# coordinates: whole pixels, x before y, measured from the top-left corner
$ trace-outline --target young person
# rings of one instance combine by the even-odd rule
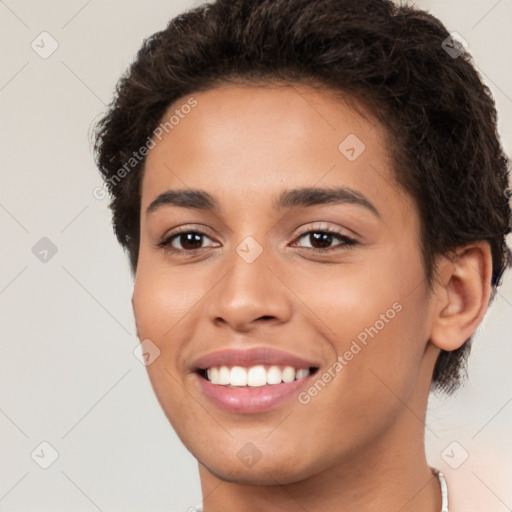
[[[460,383],[472,337],[511,259],[504,237],[510,230],[506,159],[497,135],[495,104],[466,53],[436,18],[421,10],[382,0],[220,0],[183,13],[144,43],[128,73],[119,82],[114,101],[98,125],[96,139],[97,163],[110,193],[116,237],[128,252],[135,281],[132,304],[139,337],[149,355],[148,374],[161,406],[181,440],[198,461],[204,512],[295,511],[368,511],[435,512],[448,510],[444,477],[426,462],[423,438],[427,398],[432,387],[451,393]]]

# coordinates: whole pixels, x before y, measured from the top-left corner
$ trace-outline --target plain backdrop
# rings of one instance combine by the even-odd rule
[[[132,282],[127,261],[112,232],[106,199],[95,199],[92,191],[102,183],[94,166],[88,133],[92,123],[110,101],[116,81],[134,56],[144,38],[165,27],[170,17],[200,2],[184,1],[72,0],[68,1],[0,0],[0,87],[1,157],[0,220],[2,241],[0,285],[1,343],[0,370],[0,512],[184,511],[201,501],[196,462],[178,440],[155,399],[144,367],[133,354],[137,341],[131,307]],[[454,398],[432,397],[427,419],[426,442],[429,461],[446,473],[454,512],[503,512],[512,510],[512,385],[510,332],[512,327],[512,279],[510,273],[476,336],[469,366],[470,381]],[[500,133],[508,155],[512,149],[512,0],[417,0],[416,4],[433,12],[452,30],[463,36],[481,74],[496,98]]]

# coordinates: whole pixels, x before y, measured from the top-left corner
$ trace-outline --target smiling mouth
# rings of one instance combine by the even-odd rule
[[[197,370],[199,375],[210,383],[230,388],[254,388],[269,385],[285,384],[305,379],[318,371],[318,367],[299,368],[295,368],[291,366],[265,365],[255,365],[250,367],[236,366],[214,366],[207,368]]]

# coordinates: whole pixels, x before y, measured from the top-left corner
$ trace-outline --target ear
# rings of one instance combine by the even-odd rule
[[[435,315],[432,324],[430,342],[442,350],[452,351],[460,347],[474,332],[482,320],[488,306],[491,292],[492,266],[492,259],[490,247],[487,242],[480,242],[463,247],[456,251],[453,258],[443,258],[437,269],[438,278],[434,286],[435,290],[434,294],[436,303],[434,307]]]

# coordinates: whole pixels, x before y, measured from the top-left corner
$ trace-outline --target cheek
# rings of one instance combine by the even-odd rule
[[[308,308],[314,315],[314,322],[324,333],[332,349],[333,360],[341,355],[344,376],[340,381],[358,382],[357,390],[352,391],[362,400],[372,400],[375,395],[373,389],[376,384],[382,388],[382,394],[386,392],[386,385],[401,396],[407,394],[413,388],[428,338],[428,315],[429,297],[424,279],[424,274],[419,255],[412,251],[395,251],[384,254],[372,264],[363,266],[341,266],[316,275],[313,287],[311,275],[298,275],[293,288],[299,297],[304,297]],[[399,254],[409,254],[409,259],[401,258]],[[385,383],[378,384],[379,378]]]
[[[155,343],[164,342],[167,338],[171,337],[179,322],[181,330],[187,322],[181,322],[199,303],[201,299],[205,295],[204,280],[199,279],[199,273],[191,273],[178,267],[173,269],[156,264],[145,264],[143,260],[139,265],[135,280],[133,298],[134,312],[140,337],[154,339]]]
[[[191,335],[191,327],[187,319],[194,307],[199,302],[201,291],[191,279],[186,280],[176,271],[172,272],[154,265],[139,265],[135,280],[133,299],[134,314],[139,338],[142,343],[148,340],[158,348],[160,354],[146,369],[156,395],[166,412],[170,410],[174,411],[185,408],[183,402],[184,394],[176,391],[180,389],[181,373],[182,363],[180,357],[182,344],[178,341],[178,334],[180,339],[188,339]]]
[[[184,279],[183,275],[155,265],[146,264],[143,259],[138,265],[133,292],[133,309],[140,341],[150,340],[159,349],[159,355],[146,368],[154,392],[171,424],[176,428],[175,419],[188,417],[187,395],[182,390],[180,370],[180,343],[176,341],[178,331],[183,339],[187,339],[187,315],[198,301],[198,291],[196,284]]]
[[[409,402],[417,384],[426,340],[423,329],[425,322],[420,306],[424,300],[421,293],[404,296],[394,292],[387,294],[350,294],[325,305],[325,315],[321,317],[335,333],[326,336],[335,354],[330,376],[326,372],[316,377],[329,383],[325,386],[317,386],[317,381],[305,392],[310,393],[305,410],[313,411],[318,421],[311,425],[316,437],[336,444],[341,452],[353,444],[370,439],[389,427],[404,410],[404,404]]]

